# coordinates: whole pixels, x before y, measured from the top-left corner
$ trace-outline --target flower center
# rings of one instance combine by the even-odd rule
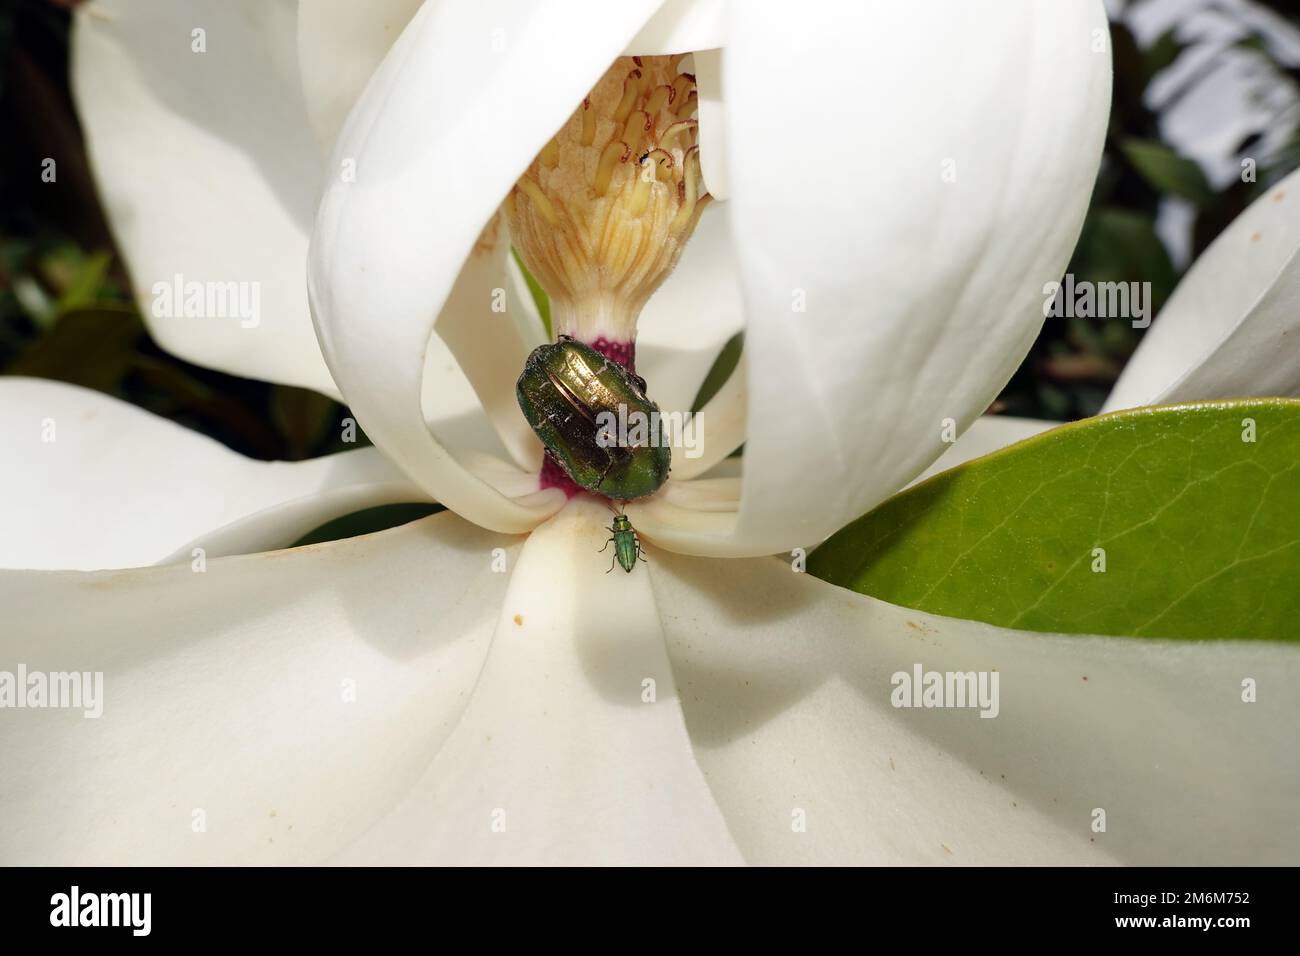
[[[672,270],[708,199],[700,175],[695,114],[697,103],[694,76],[676,69],[682,56],[619,57],[517,182],[504,204],[513,240],[522,260],[550,297],[554,332],[584,341],[629,368],[633,368],[636,319],[646,301]]]

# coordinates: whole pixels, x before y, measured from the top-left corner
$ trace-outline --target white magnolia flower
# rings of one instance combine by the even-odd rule
[[[1279,682],[1300,678],[1298,658],[1267,645],[1143,641],[1024,633],[902,609],[828,585],[765,555],[813,545],[899,488],[939,457],[942,419],[971,425],[1016,368],[1042,321],[1042,287],[1062,272],[1082,223],[1107,121],[1110,65],[1100,2],[746,4],[690,0],[301,3],[96,0],[102,16],[78,18],[74,83],[103,195],[156,339],[192,361],[344,397],[377,447],[298,464],[260,464],[107,397],[34,379],[1,381],[0,426],[17,459],[2,472],[5,565],[0,588],[12,622],[0,640],[0,668],[104,672],[103,716],[50,708],[0,711],[0,857],[8,862],[1220,862],[1286,859],[1300,842],[1291,807],[1300,785],[1287,745],[1296,705],[1275,699],[1234,707],[1210,675],[1270,672]],[[584,289],[552,288],[560,326],[637,347],[638,368],[665,411],[687,408],[719,346],[744,324],[743,368],[706,407],[706,457],[680,460],[661,494],[629,510],[653,560],[630,574],[605,575],[606,507],[538,484],[541,450],[516,409],[512,383],[541,336],[496,212],[509,195],[524,255],[544,256],[546,203],[566,199],[551,174],[601,159],[547,151],[585,148],[582,104],[620,56],[693,55],[694,73],[673,94],[698,102],[698,189],[680,141],[656,211],[712,195],[677,269],[636,318],[630,285],[603,290],[625,307],[596,309]],[[1186,282],[1210,287],[1160,320],[1169,349],[1146,349],[1116,393],[1123,402],[1235,392],[1249,360],[1275,390],[1299,377],[1261,346],[1294,300],[1297,196],[1284,195],[1242,217],[1271,229],[1244,254],[1235,225]],[[1000,716],[891,708],[889,676],[920,659],[936,670],[998,669],[1004,691]],[[152,316],[153,283],[186,280],[261,282],[260,324]],[[275,552],[330,515],[423,496],[451,510],[378,535]],[[646,244],[666,239],[642,224],[630,164],[610,181],[616,216]],[[1037,426],[986,419],[944,463]],[[605,143],[618,118],[601,116],[590,142]],[[1096,807],[1106,808],[1112,832],[1091,830]],[[742,472],[721,463],[743,441]]]

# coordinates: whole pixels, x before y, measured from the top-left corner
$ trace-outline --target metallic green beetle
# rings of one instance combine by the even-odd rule
[[[671,462],[671,449],[666,441],[654,441],[654,435],[659,434],[659,407],[645,396],[645,381],[584,343],[562,335],[558,341],[533,350],[517,383],[517,399],[527,421],[544,444],[547,453],[582,489],[620,502],[653,494],[667,479]],[[631,445],[609,422],[655,422]],[[630,434],[636,429],[623,429]]]
[[[611,542],[615,547],[614,559],[625,572],[630,573],[638,559],[644,560],[638,536],[626,515],[619,513],[614,516],[613,522],[609,529],[613,535],[601,550],[606,550]],[[614,563],[612,559],[610,568],[606,573],[612,572]]]

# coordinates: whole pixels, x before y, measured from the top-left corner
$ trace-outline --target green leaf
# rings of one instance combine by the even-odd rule
[[[723,346],[701,385],[691,408],[691,412],[698,412],[716,395],[738,366],[743,348],[743,332],[739,332],[729,339]]]
[[[947,616],[1036,631],[1192,639],[1300,641],[1300,400],[1251,399],[1130,410],[1066,425],[948,471],[899,494],[833,536],[810,556],[808,571],[830,582],[901,605]]]
[[[743,350],[744,336],[743,331],[737,333],[726,342],[702,382],[691,408],[691,412],[698,412],[714,397],[735,371],[739,364]],[[730,453],[729,457],[739,457],[743,455],[743,444]]]
[[[512,247],[511,252],[525,279],[528,288],[540,315],[548,339],[553,338],[551,313],[548,295],[525,265],[517,250]]]
[[[1143,68],[1145,79],[1148,84],[1155,76],[1174,63],[1182,52],[1184,48],[1177,38],[1178,27],[1171,27],[1157,38],[1155,42],[1146,50],[1143,56]]]
[[[58,308],[61,313],[76,309],[93,307],[101,299],[112,261],[111,253],[101,251],[88,256],[81,261],[67,286],[63,289],[58,302]]]
[[[1158,311],[1176,284],[1176,271],[1163,244],[1156,231],[1154,216],[1120,207],[1103,206],[1089,212],[1081,237],[1069,270],[1080,280],[1094,283],[1113,282],[1151,282],[1151,307]],[[1130,327],[1127,322],[1109,324]]]
[[[4,369],[5,374],[54,379],[113,394],[117,393],[133,362],[139,342],[145,333],[143,324],[133,309],[121,306],[104,305],[73,309],[60,314],[46,333],[34,341]]]
[[[1130,138],[1120,144],[1121,151],[1141,176],[1156,190],[1182,197],[1200,205],[1210,202],[1215,195],[1201,167],[1193,161],[1179,155],[1168,147],[1156,141]]]
[[[445,510],[442,505],[427,503],[402,503],[371,507],[336,518],[318,527],[295,542],[291,547],[296,547],[349,538],[378,532],[405,524]]]

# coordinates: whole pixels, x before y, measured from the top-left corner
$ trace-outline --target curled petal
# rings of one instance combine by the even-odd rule
[[[1197,260],[1171,296],[1123,372],[1107,400],[1104,411],[1144,405],[1252,396],[1300,396],[1300,310],[1295,306],[1300,299],[1300,174],[1297,170],[1246,209]]]
[[[430,400],[430,390],[438,387],[444,375],[465,376],[500,440],[518,467],[536,473],[541,463],[542,451],[538,440],[519,411],[515,390],[516,381],[535,342],[522,333],[518,318],[510,313],[511,296],[506,292],[510,282],[508,245],[499,219],[492,220],[466,262],[434,328],[455,359],[456,370],[426,367],[424,388],[426,413],[433,417],[442,417],[443,410]]]
[[[729,104],[725,87],[724,59],[727,55],[726,50],[710,49],[694,53],[693,62],[698,84],[698,107],[700,152],[702,172],[708,192],[717,200],[730,199],[732,188],[730,175],[729,130],[726,114]]]
[[[474,4],[426,4],[417,13],[370,82],[339,137],[333,163],[355,160],[355,182],[331,182],[322,201],[311,246],[309,282],[314,318],[329,365],[367,434],[430,494],[470,520],[502,532],[527,532],[564,501],[558,491],[535,501],[510,500],[472,473],[429,431],[420,410],[425,351],[449,301],[461,294],[487,312],[497,291],[470,268],[485,227],[519,175],[659,5],[658,0],[640,0],[616,5],[551,1],[530,6],[524,18],[517,4],[497,0]],[[490,342],[493,327],[484,321],[481,335]]]
[[[747,310],[748,421],[741,508],[727,541],[699,533],[688,546],[701,554],[764,554],[816,543],[910,481],[940,454],[948,421],[959,431],[983,412],[1014,371],[1042,324],[1042,286],[1061,275],[1080,231],[1109,118],[1110,60],[1104,11],[1094,0],[963,5],[927,0],[905,4],[848,4],[810,0],[793,17],[779,5],[751,4],[731,20],[722,63],[732,224]],[[863,57],[862,37],[890,37]]]
[[[624,50],[626,55],[671,55],[719,47],[725,42],[728,0],[666,0],[657,12],[642,28]]]
[[[695,426],[697,437],[696,457],[687,457],[688,449],[674,450],[672,474],[679,481],[688,481],[708,471],[742,445],[745,439],[748,387],[748,374],[743,362],[700,411]]]
[[[685,247],[680,262],[643,308],[637,327],[637,368],[651,386],[651,396],[664,411],[689,411],[710,368],[727,341],[744,328],[744,311],[732,238],[721,204],[711,204],[701,215],[695,231]]]
[[[364,4],[350,0],[312,0],[298,5],[297,44],[304,100],[315,134],[323,152],[329,153],[349,112],[377,67],[423,0],[368,0]]]

